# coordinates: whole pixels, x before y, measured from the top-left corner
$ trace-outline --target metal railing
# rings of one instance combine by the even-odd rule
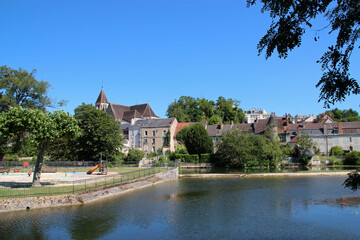
[[[139,179],[150,176],[170,169],[160,168],[148,168],[114,175],[100,177],[96,177],[89,179],[80,180],[64,182],[64,181],[60,184],[54,185],[44,182],[41,187],[32,187],[30,183],[8,183],[8,185],[2,183],[3,186],[0,186],[0,198],[28,197],[33,196],[59,195],[62,194],[75,194],[102,188],[107,187],[113,186],[127,182]]]

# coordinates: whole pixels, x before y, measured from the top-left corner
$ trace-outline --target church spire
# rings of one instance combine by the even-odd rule
[[[96,108],[101,110],[106,111],[106,110],[109,105],[109,103],[104,92],[103,87],[102,87],[101,91],[97,100],[95,104],[95,106]]]
[[[98,98],[96,102],[96,105],[103,103],[109,103],[104,92],[103,87],[102,88]]]

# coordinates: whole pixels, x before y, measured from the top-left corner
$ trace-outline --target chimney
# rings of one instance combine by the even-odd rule
[[[341,134],[342,134],[343,131],[342,126],[342,122],[338,122],[338,133]]]
[[[223,129],[223,122],[221,120],[220,125],[220,129]]]
[[[299,124],[297,127],[297,136],[299,136]]]

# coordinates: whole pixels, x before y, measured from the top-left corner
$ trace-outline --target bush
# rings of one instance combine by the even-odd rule
[[[339,146],[335,146],[331,148],[330,151],[330,156],[340,156],[344,154],[343,148]]]
[[[331,165],[343,165],[343,163],[342,159],[340,159],[334,156],[330,156],[328,159],[330,163],[328,164]]]
[[[210,162],[210,160],[211,154],[201,154],[200,157],[200,162],[202,163],[206,163]]]
[[[176,159],[180,159],[184,162],[189,163],[199,163],[199,156],[196,154],[175,154],[176,158]]]
[[[138,149],[129,149],[128,155],[126,157],[126,161],[131,162],[138,162],[144,158],[145,154],[144,152]]]
[[[353,152],[350,152],[345,155],[344,164],[347,165],[360,165],[360,152],[356,151],[351,151]]]
[[[157,156],[157,153],[156,152],[152,152],[150,153],[145,157],[148,158],[152,158]]]
[[[4,157],[6,161],[19,161],[19,158],[17,154],[5,154],[5,156]]]

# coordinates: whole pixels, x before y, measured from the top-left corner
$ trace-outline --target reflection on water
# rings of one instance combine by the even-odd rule
[[[181,174],[192,174],[213,173],[217,173],[240,174],[244,174],[267,173],[286,173],[304,171],[312,172],[321,171],[353,171],[357,169],[356,167],[338,166],[310,166],[312,167],[300,168],[286,168],[282,169],[274,168],[262,168],[264,169],[256,168],[236,169],[232,169],[210,168],[182,168],[181,172],[183,173]]]
[[[278,177],[276,178],[205,179],[181,179],[177,181],[160,184],[111,199],[78,207],[74,207],[34,210],[24,212],[2,213],[0,219],[0,238],[13,239],[360,239],[360,219],[359,198],[354,192],[344,189],[341,185],[345,177],[304,177],[286,178]]]

